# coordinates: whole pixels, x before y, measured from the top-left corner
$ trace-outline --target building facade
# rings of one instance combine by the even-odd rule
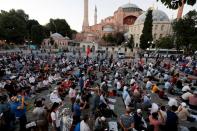
[[[158,40],[163,37],[168,36],[172,34],[172,27],[170,19],[168,17],[165,12],[162,11],[157,9],[151,9],[153,10],[152,15],[153,22],[152,33],[153,38],[152,45],[154,45],[155,41]],[[134,41],[134,47],[139,47],[140,43],[140,38],[142,34],[142,31],[144,26],[144,22],[146,18],[147,11],[140,15],[132,26],[130,26],[129,30],[129,34],[133,35]]]
[[[96,41],[100,40],[104,35],[108,34],[112,34],[118,32],[128,32],[129,28],[129,26],[133,25],[136,20],[143,12],[144,11],[137,6],[137,5],[129,3],[121,6],[114,12],[113,16],[110,16],[102,20],[101,21],[101,22],[97,24],[97,8],[95,7],[94,21],[95,24],[91,26],[83,26],[88,24],[88,15],[85,13],[88,13],[87,8],[85,10],[85,7],[89,7],[88,6],[87,0],[84,0],[84,20],[86,22],[83,22],[82,31],[81,33],[77,34],[76,39],[79,41],[90,41],[88,42]]]

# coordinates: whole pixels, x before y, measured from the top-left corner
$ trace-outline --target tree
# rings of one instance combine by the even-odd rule
[[[66,21],[65,19],[50,19],[50,21],[46,26],[51,32],[52,30],[52,33],[58,32],[59,33],[63,36],[66,37],[64,36],[69,36],[67,37],[72,38],[72,33],[73,33],[70,27]]]
[[[151,46],[150,42],[151,43],[152,40],[153,42],[152,32],[152,28],[153,24],[151,23],[153,23],[152,16],[152,11],[153,10],[149,9],[146,15],[146,18],[144,23],[144,27],[142,31],[142,34],[140,38],[140,48],[143,49],[149,48]]]
[[[187,49],[186,50],[186,51],[190,50],[194,50],[197,48],[190,48],[192,47],[196,47],[195,44],[196,44],[197,34],[197,13],[194,9],[193,11],[188,12],[183,18],[173,22],[173,29],[175,33],[176,39],[176,45],[178,49],[181,48]]]
[[[134,39],[132,34],[131,34],[129,39],[128,44],[127,46],[131,49],[133,49],[134,45]]]
[[[36,45],[40,45],[45,37],[44,32],[44,30],[42,26],[40,25],[33,25],[31,29],[31,36],[33,43],[38,44]]]
[[[158,0],[156,1],[161,1],[167,8],[176,9],[183,4],[192,5],[192,7],[195,3],[196,5],[196,0]]]
[[[117,32],[114,37],[116,44],[117,45],[121,45],[123,41],[124,42],[125,41],[124,34],[121,32]]]
[[[32,26],[35,25],[40,25],[38,21],[33,19],[32,20],[28,20],[27,23],[27,24],[28,37],[30,40]]]
[[[24,42],[24,38],[27,34],[26,25],[26,20],[28,19],[28,15],[23,12],[25,11],[21,10],[10,10],[9,12],[3,11],[1,11],[0,16],[0,39],[4,39],[7,40],[8,43],[15,43],[17,44],[22,43]]]
[[[174,45],[174,40],[172,36],[165,36],[167,37],[163,37],[156,41],[155,44],[157,48],[159,48],[170,49],[174,47],[173,43]]]

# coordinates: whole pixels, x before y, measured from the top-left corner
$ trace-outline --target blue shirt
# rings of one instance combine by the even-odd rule
[[[19,117],[19,118],[23,116],[24,114],[25,116],[26,110],[24,109],[17,109],[20,105],[21,107],[21,103],[19,102],[14,102],[10,104],[11,108],[11,110],[14,114],[15,112],[15,117]]]
[[[76,126],[74,130],[75,131],[80,131],[80,121]]]
[[[74,114],[77,116],[80,116],[81,114],[80,105],[75,103],[73,107]]]

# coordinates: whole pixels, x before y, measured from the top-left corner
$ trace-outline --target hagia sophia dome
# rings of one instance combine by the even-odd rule
[[[169,22],[170,21],[169,18],[166,13],[160,10],[156,9],[155,11],[154,9],[152,13],[153,23],[158,22]],[[138,24],[144,23],[146,17],[147,11],[145,12],[139,16],[136,20],[134,24],[136,24],[134,25]]]
[[[119,7],[122,8],[123,10],[136,11],[142,11],[142,9],[137,6],[137,5],[129,3],[125,4]]]

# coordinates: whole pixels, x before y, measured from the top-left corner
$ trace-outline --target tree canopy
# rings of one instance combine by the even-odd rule
[[[77,33],[75,32],[77,31],[72,30],[68,24],[65,19],[50,19],[49,23],[45,26],[40,25],[38,21],[33,19],[29,19],[29,15],[27,14],[22,10],[17,10],[11,9],[13,10],[7,11],[1,10],[0,15],[0,40],[6,40],[7,43],[23,44],[26,40],[31,41],[32,41],[37,44],[41,44],[42,40],[50,35],[49,31],[55,32],[57,32],[56,31],[64,36],[69,36],[67,37],[72,38],[72,35]]]
[[[58,32],[59,33],[63,36],[66,37],[64,36],[69,36],[67,37],[72,38],[72,33],[73,33],[70,27],[66,21],[65,19],[50,19],[49,23],[45,26],[48,28],[51,32],[52,30],[52,33]]]
[[[152,33],[152,29],[153,23],[152,25],[153,21],[152,16],[152,11],[153,10],[149,9],[146,15],[145,21],[144,23],[144,27],[142,31],[142,35],[140,37],[140,48],[143,49],[149,48],[151,46],[151,42],[153,41]]]
[[[188,12],[183,18],[178,20],[177,22],[176,19],[173,23],[173,29],[175,33],[176,39],[176,45],[178,49],[180,48],[184,48],[188,50],[196,50],[197,48],[196,49],[197,32],[197,13],[194,9],[193,11]]]
[[[185,4],[193,6],[195,3],[196,5],[196,0],[158,0],[156,1],[161,1],[166,7],[172,9],[176,9],[183,4]]]
[[[165,36],[167,37],[163,37],[156,41],[155,44],[157,48],[159,48],[170,49],[174,47],[173,43],[174,45],[174,38],[171,36]]]

